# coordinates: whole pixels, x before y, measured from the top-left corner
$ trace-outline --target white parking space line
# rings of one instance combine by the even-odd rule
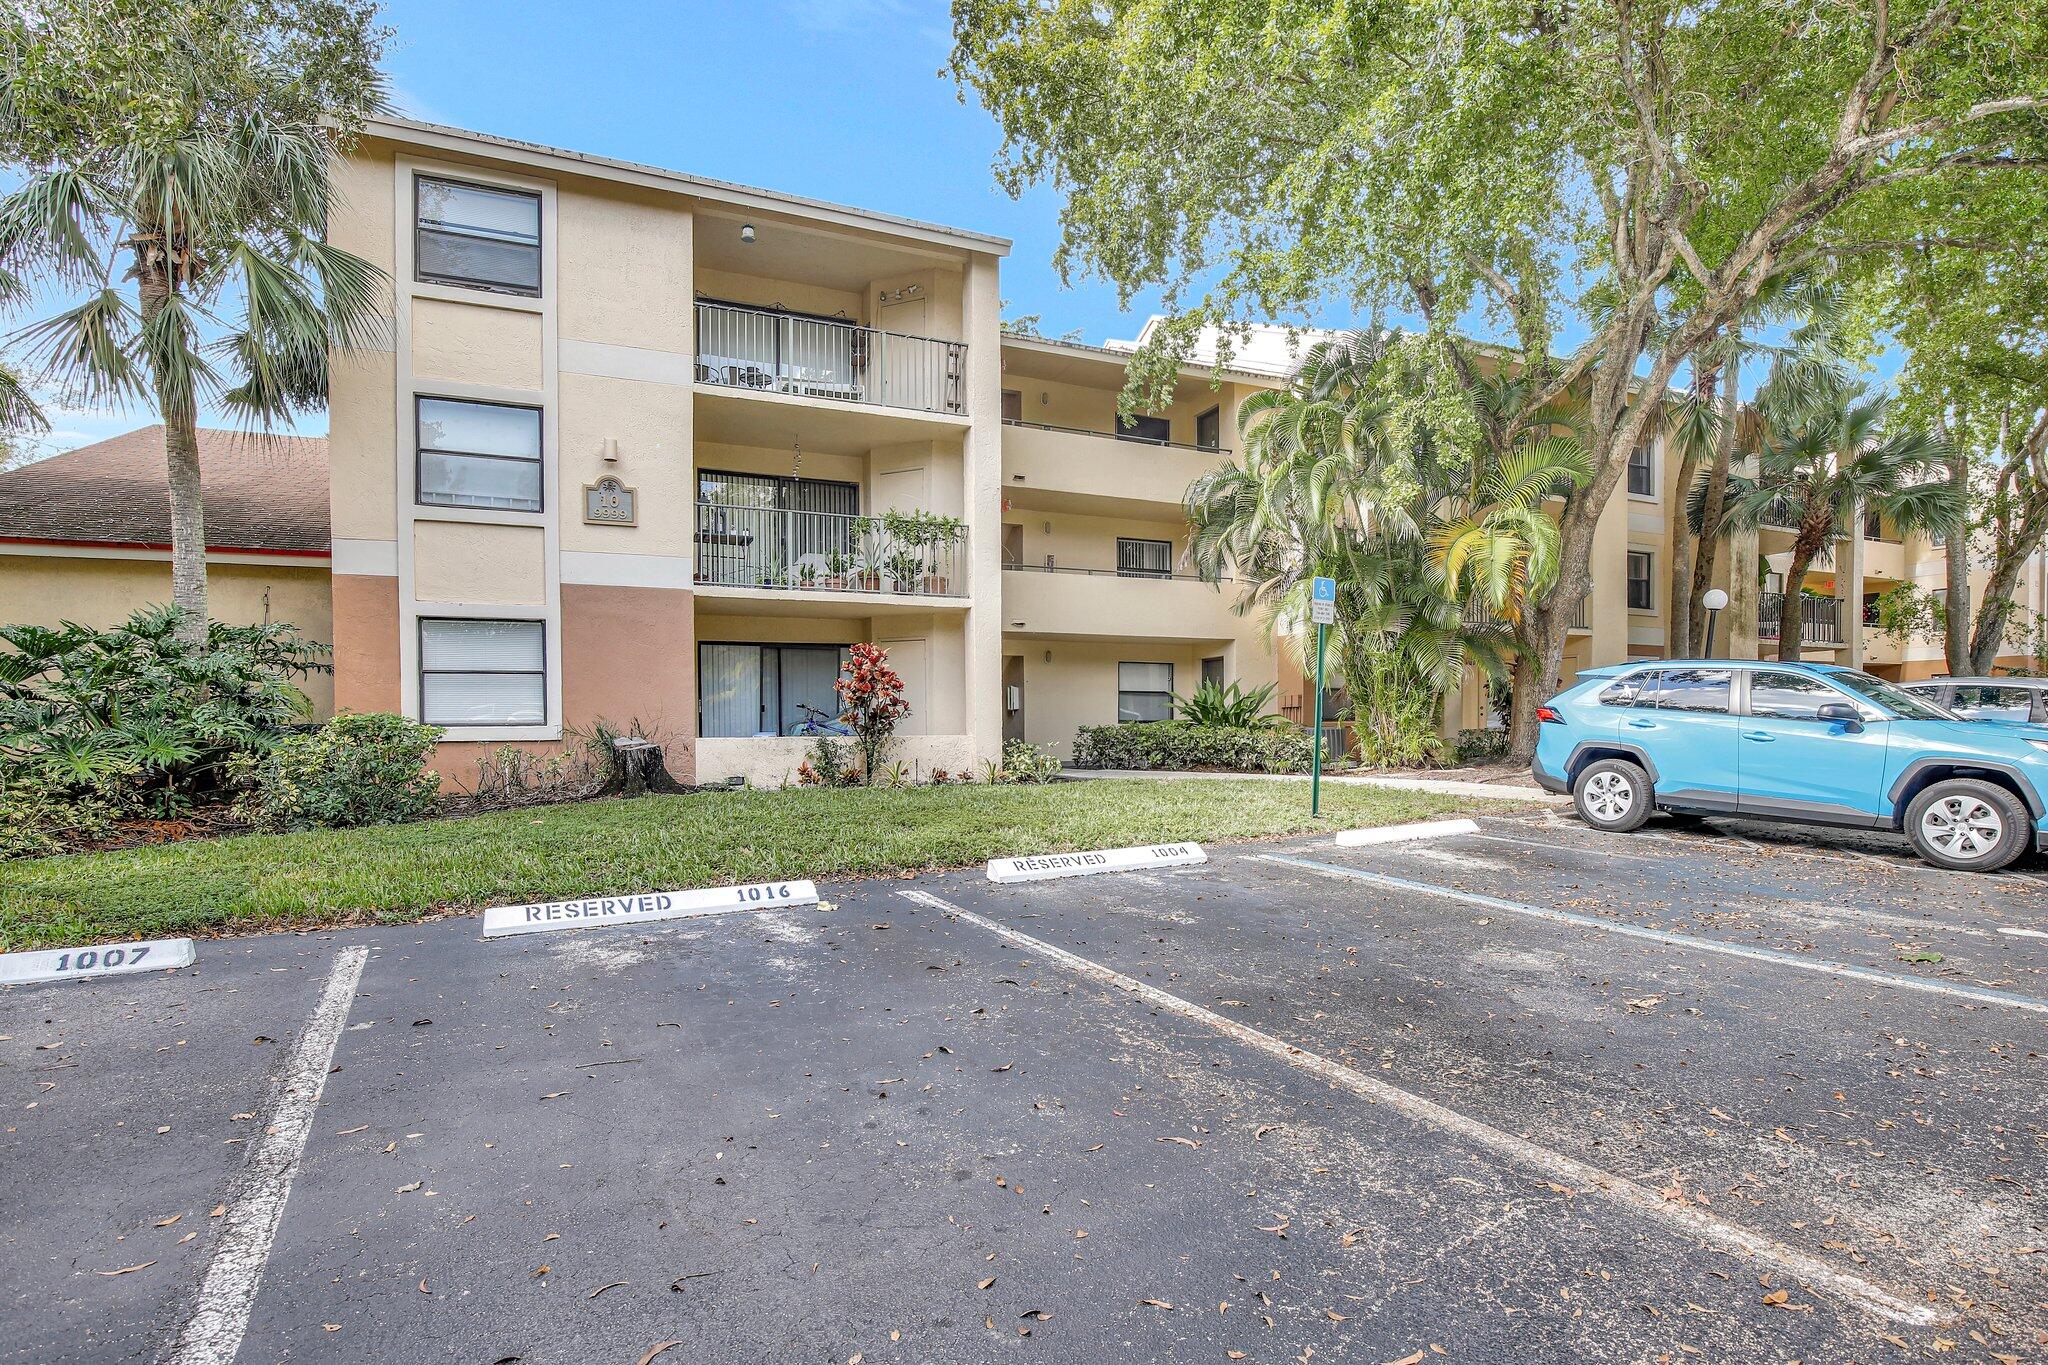
[[[246,1332],[256,1295],[338,1042],[367,958],[368,948],[356,945],[340,951],[319,1002],[292,1053],[236,1193],[230,1195],[220,1235],[198,1293],[196,1305],[165,1358],[169,1365],[232,1365]]]
[[[2035,939],[2048,940],[2048,932],[2019,928],[2009,928],[2000,928],[1997,932],[2002,935]]]
[[[1963,985],[1661,930],[1540,906],[1520,903],[1465,890],[1362,869],[1327,864],[1288,855],[1257,854],[1259,860],[1295,867],[1321,875],[1344,878],[1474,905],[1491,910],[1644,940],[1693,951],[1702,951],[1875,984],[1891,988],[1920,991],[2048,1014],[2048,1001],[1989,988]]]
[[[1917,1303],[1805,1253],[1691,1206],[1668,1201],[1656,1190],[1512,1134],[1220,1014],[924,891],[900,888],[898,896],[984,928],[1014,945],[1055,962],[1087,979],[1129,993],[1162,1010],[1206,1026],[1253,1049],[1417,1121],[1489,1150],[1549,1181],[1599,1195],[1635,1213],[1652,1217],[1733,1255],[1756,1258],[1801,1281],[1812,1291],[1837,1296],[1878,1317],[1923,1326],[1943,1321],[1946,1315],[1931,1305]]]

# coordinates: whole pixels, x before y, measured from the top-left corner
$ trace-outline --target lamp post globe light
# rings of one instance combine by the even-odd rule
[[[1708,612],[1708,623],[1705,637],[1704,656],[1710,658],[1714,657],[1714,644],[1715,628],[1719,612],[1728,605],[1729,597],[1727,592],[1718,588],[1712,588],[1702,595],[1702,605]]]

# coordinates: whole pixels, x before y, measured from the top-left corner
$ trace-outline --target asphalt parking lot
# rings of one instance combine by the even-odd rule
[[[1,1360],[904,1361],[1357,1361],[2041,1359],[2048,1356],[2048,890],[2035,863],[1993,878],[1926,870],[1887,845],[1657,821],[1635,836],[1603,836],[1552,813],[1481,820],[1478,834],[1353,849],[1314,839],[1213,850],[1206,867],[995,887],[977,872],[822,887],[820,906],[480,942],[476,920],[202,943],[196,968],[0,993]]]

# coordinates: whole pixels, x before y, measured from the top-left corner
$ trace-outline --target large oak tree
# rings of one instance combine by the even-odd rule
[[[1850,3],[1428,0],[1333,5],[1289,0],[955,0],[953,70],[994,115],[1005,137],[996,174],[1011,193],[1047,181],[1064,195],[1061,270],[1106,277],[1127,297],[1157,287],[1176,319],[1137,363],[1133,391],[1157,384],[1207,321],[1304,315],[1328,303],[1410,309],[1447,337],[1470,308],[1482,307],[1526,380],[1511,411],[1490,402],[1487,370],[1472,348],[1453,345],[1487,443],[1502,452],[1570,404],[1591,460],[1593,479],[1565,502],[1556,588],[1529,605],[1516,629],[1515,748],[1533,748],[1533,709],[1558,683],[1568,622],[1587,589],[1594,528],[1636,444],[1652,434],[1663,404],[1636,400],[1663,392],[1700,348],[1739,321],[1772,279],[1823,245],[1837,252],[1860,201],[1920,180],[1964,185],[2042,170],[2014,147],[2048,108],[2048,10],[2033,0],[1854,0]],[[1560,356],[1556,340],[1568,327],[1588,339]]]

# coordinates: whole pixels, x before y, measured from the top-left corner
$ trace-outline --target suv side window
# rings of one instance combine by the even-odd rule
[[[1965,685],[1952,688],[1951,709],[1973,718],[1986,717],[2024,721],[2031,714],[2032,696],[2030,689],[2012,686],[1978,685]]]
[[[1665,710],[1727,714],[1731,710],[1732,671],[1724,668],[1682,668],[1662,670],[1656,709]]]
[[[1751,674],[1749,698],[1750,716],[1805,721],[1817,720],[1818,707],[1825,703],[1847,701],[1841,694],[1818,678],[1798,673],[1758,670]]]
[[[1623,676],[1610,684],[1600,695],[1601,705],[1608,706],[1650,709],[1657,706],[1659,670],[1648,669]]]

